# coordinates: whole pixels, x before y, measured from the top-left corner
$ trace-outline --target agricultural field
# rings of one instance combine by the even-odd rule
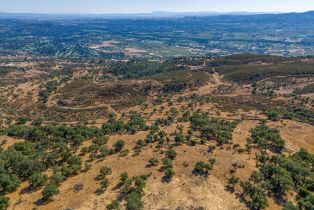
[[[23,16],[23,14],[0,14],[0,56],[23,56],[50,57],[68,59],[82,59],[103,58],[123,60],[132,58],[141,59],[160,60],[182,56],[219,56],[248,53],[253,54],[286,56],[293,57],[314,55],[313,45],[314,35],[313,25],[314,17],[314,12],[301,13],[241,15],[192,16],[173,18],[114,18],[98,16],[83,16],[72,17],[36,15]]]

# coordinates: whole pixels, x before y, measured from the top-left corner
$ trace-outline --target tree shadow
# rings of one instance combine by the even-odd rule
[[[161,182],[164,183],[169,183],[173,180],[172,179],[166,176],[163,176]]]
[[[225,185],[225,191],[232,193],[236,192],[235,191],[233,187],[229,185]]]
[[[112,190],[115,190],[113,191],[118,190],[124,185],[122,182],[121,183],[120,181],[117,185],[112,188]]]
[[[209,177],[209,172],[200,172],[196,170],[193,170],[192,173],[193,175],[202,177],[207,178]]]
[[[151,168],[157,166],[152,164],[148,163],[150,164],[146,164],[145,167],[146,168]]]
[[[105,178],[104,176],[100,175],[97,176],[93,179],[96,181],[100,181]]]
[[[249,209],[253,209],[251,210],[255,209],[252,207],[252,202],[247,200],[245,197],[246,196],[242,193],[235,193],[236,198],[240,201],[240,203],[246,204],[244,205]]]
[[[287,202],[287,199],[285,199],[284,195],[280,194],[270,194],[269,196],[273,198],[273,199],[277,204],[282,205]]]
[[[96,189],[95,193],[96,195],[100,195],[104,193],[106,191],[100,188],[99,188],[97,189]]]
[[[44,205],[51,202],[52,200],[53,199],[49,199],[41,198],[34,202],[34,204],[38,206]]]
[[[32,193],[36,191],[37,189],[32,188],[31,186],[28,186],[22,189],[21,190],[19,193],[20,195],[25,194]]]

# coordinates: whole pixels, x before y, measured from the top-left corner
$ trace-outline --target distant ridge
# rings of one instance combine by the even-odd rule
[[[32,19],[43,20],[66,19],[159,19],[174,18],[178,18],[201,17],[199,18],[207,17],[218,18],[222,16],[226,16],[244,18],[248,16],[252,16],[262,18],[267,18],[272,17],[283,18],[287,17],[296,18],[302,17],[303,18],[314,18],[314,11],[311,11],[300,13],[293,12],[289,13],[283,13],[279,12],[275,13],[261,12],[257,13],[253,12],[217,12],[173,12],[155,11],[157,12],[145,13],[125,14],[121,13],[113,14],[80,14],[62,13],[58,14],[30,13],[10,13],[0,12],[0,19]]]
[[[233,15],[231,16],[240,15],[248,15],[271,14],[283,14],[279,12],[277,13],[260,12],[256,13],[257,12],[247,12],[243,11],[233,12],[205,12],[207,11],[201,12],[174,12],[157,11],[149,13],[138,13],[130,14],[126,13],[106,14],[83,14],[61,13],[52,14],[38,13],[10,13],[0,12],[0,18],[11,18],[22,19],[26,18],[31,19],[62,19],[85,18],[98,18],[119,19],[123,19],[134,18],[138,19],[145,18],[171,18],[196,17],[216,16],[227,15]]]

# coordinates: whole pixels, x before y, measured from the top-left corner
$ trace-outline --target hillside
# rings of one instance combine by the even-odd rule
[[[71,60],[48,58],[0,57],[0,140],[2,148],[0,152],[0,205],[2,209],[45,209],[222,209],[313,209],[314,143],[314,97],[313,90],[314,78],[313,57],[287,58],[274,56],[241,54],[223,57],[181,57],[160,61],[135,60],[115,61],[105,59]]]

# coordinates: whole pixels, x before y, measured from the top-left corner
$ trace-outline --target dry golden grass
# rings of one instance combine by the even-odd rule
[[[157,150],[154,144],[143,148],[141,154],[133,157],[133,150],[136,140],[145,138],[148,132],[144,131],[131,135],[111,135],[107,146],[111,147],[119,138],[126,141],[125,147],[131,151],[127,156],[123,157],[112,155],[100,161],[94,161],[90,170],[70,178],[60,186],[60,193],[54,197],[53,201],[44,205],[36,205],[36,201],[41,198],[41,190],[22,194],[23,189],[27,187],[28,183],[24,182],[18,190],[10,194],[10,210],[28,210],[35,209],[51,210],[60,209],[103,210],[107,204],[118,197],[119,189],[114,188],[119,184],[119,175],[124,172],[128,172],[129,176],[152,174],[148,180],[143,199],[144,203],[144,209],[199,209],[214,210],[218,209],[229,210],[247,209],[244,203],[240,202],[236,195],[228,192],[226,188],[233,162],[245,166],[235,172],[243,180],[247,180],[252,171],[256,170],[255,150],[250,153],[240,153],[229,145],[225,145],[221,148],[217,147],[212,154],[207,152],[208,145],[189,146],[184,144],[174,147],[178,155],[174,161],[174,170],[176,174],[171,183],[162,182],[163,172],[159,171],[161,164],[156,167],[147,167],[148,160],[152,157],[156,157],[160,161],[164,158],[164,154]],[[176,108],[179,116],[183,113],[182,108],[186,108],[191,101],[175,102],[179,97],[196,93],[200,95],[212,94],[219,89],[218,93],[225,96],[250,95],[251,87],[231,84],[224,81],[221,75],[214,74],[209,83],[197,89],[184,91],[183,93],[174,94],[172,98],[174,105],[170,107],[167,102],[160,105],[153,105],[147,100],[148,106],[146,109],[141,106],[127,107],[120,110],[113,110],[106,102],[96,103],[92,106],[71,108],[81,110],[98,107],[111,109],[120,118],[123,112],[127,113],[134,111],[143,115],[150,125],[158,118],[165,118],[171,107]],[[208,112],[210,117],[217,117],[234,120],[242,120],[233,131],[233,144],[238,144],[243,149],[250,137],[250,130],[259,124],[259,120],[245,120],[249,118],[267,119],[258,110],[239,110],[232,112],[222,112],[217,104],[209,102],[204,104],[194,103],[193,110],[200,110],[204,112]],[[302,147],[314,153],[314,126],[289,120],[275,122],[267,121],[267,125],[278,129],[287,146],[288,151],[293,152]],[[27,82],[12,86],[12,94],[7,97],[8,101],[24,108],[38,103],[39,84]],[[113,172],[109,177],[110,185],[107,191],[99,195],[94,194],[100,185],[95,179],[99,173],[99,169],[104,166],[110,166]],[[206,161],[210,158],[216,158],[216,163],[213,170],[207,178],[196,176],[192,173],[196,161]],[[169,134],[173,133],[178,125],[182,125],[185,135],[189,127],[189,123],[177,123],[161,128]],[[94,121],[89,121],[89,126],[95,126],[99,128],[107,119],[102,115]],[[0,142],[7,138],[7,143],[2,146],[7,148],[16,142],[23,141],[5,136],[0,136]],[[58,94],[53,93],[47,102],[48,107],[56,106]],[[277,209],[282,209],[270,198],[268,210]],[[77,71],[70,82],[75,78],[79,78],[87,75],[87,71]],[[83,184],[83,189],[78,192],[73,191],[73,187],[77,184]],[[76,124],[78,121],[62,122],[69,125]],[[1,96],[6,97],[2,94],[8,93],[8,89],[2,89]],[[90,145],[92,141],[85,141],[82,147]],[[58,90],[62,89],[66,85],[61,85]],[[83,160],[88,159],[87,155]]]

